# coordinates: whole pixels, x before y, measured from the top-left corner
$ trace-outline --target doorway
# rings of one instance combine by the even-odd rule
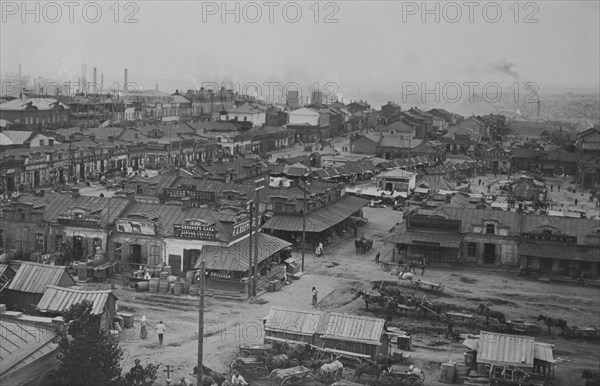
[[[192,250],[184,250],[183,259],[183,272],[192,271],[201,254],[201,250],[194,249]]]
[[[81,261],[81,260],[83,256],[83,238],[80,236],[74,236],[73,239],[73,259],[76,261]]]
[[[484,263],[487,264],[495,264],[496,262],[496,245],[494,244],[484,244]]]
[[[130,261],[131,263],[136,264],[141,264],[142,256],[142,249],[141,245],[137,244],[131,244]]]
[[[33,185],[34,187],[38,187],[40,184],[40,172],[37,170],[35,170],[34,173],[34,178]]]

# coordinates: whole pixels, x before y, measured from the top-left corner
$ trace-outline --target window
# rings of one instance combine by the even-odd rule
[[[44,141],[45,140],[41,139],[39,141],[39,146],[44,146]]]
[[[467,248],[468,257],[476,257],[477,248],[477,244],[475,243],[468,243]]]
[[[486,224],[486,234],[495,234],[495,225],[493,224]]]
[[[283,212],[283,204],[281,202],[277,202],[275,203],[275,207],[274,211],[277,212]]]
[[[119,243],[114,243],[115,255],[115,260],[118,261],[122,261],[122,245]]]
[[[63,240],[63,236],[61,235],[55,235],[55,250],[58,252],[60,252],[62,247]]]
[[[44,250],[44,235],[39,233],[35,235],[35,250],[41,252],[45,251]]]
[[[25,214],[23,210],[22,209],[18,209],[18,212],[20,220],[25,220]]]

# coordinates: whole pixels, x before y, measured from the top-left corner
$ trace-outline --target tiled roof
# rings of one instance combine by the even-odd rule
[[[32,136],[33,132],[31,131],[16,131],[9,130],[5,131],[2,131],[2,134],[6,136],[12,143],[13,144],[22,144],[24,143]],[[4,145],[6,143],[0,143],[0,145]]]
[[[242,272],[248,271],[249,267],[249,259],[250,237],[245,238],[227,247],[210,245],[205,245],[202,249],[202,255],[205,262],[206,260],[206,269]],[[270,235],[258,233],[258,261],[259,263],[267,259],[274,254],[292,245],[291,243]],[[198,261],[196,268],[200,268],[200,261]]]
[[[65,266],[56,266],[27,262],[23,262],[20,267],[15,276],[7,288],[10,290],[31,293],[36,293],[40,294],[45,292],[47,286],[51,285],[66,286],[74,285],[75,281],[67,271]]]
[[[116,297],[111,290],[106,290],[86,291],[68,288],[64,288],[55,286],[48,286],[42,297],[38,303],[37,307],[40,311],[45,312],[59,313],[67,309],[71,306],[86,300],[92,302],[93,306],[91,314],[95,315],[100,315],[104,313],[107,302],[110,296]]]
[[[324,313],[317,311],[307,311],[291,310],[280,308],[271,308],[265,319],[264,331],[283,332],[308,336],[313,336],[313,334],[320,332]]]
[[[384,331],[385,319],[337,313],[331,313],[327,321],[322,337],[324,339],[330,339],[375,345],[381,344],[381,338]]]

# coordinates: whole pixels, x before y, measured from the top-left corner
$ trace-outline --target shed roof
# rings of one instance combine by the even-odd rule
[[[53,339],[57,336],[57,331],[52,328],[48,328],[39,323],[33,324],[27,323],[17,320],[5,321],[7,320],[0,320],[0,340],[2,343],[0,346],[0,381],[10,373],[20,368],[27,366],[41,357],[57,349],[57,343],[53,343]]]
[[[533,367],[535,339],[533,337],[502,334],[482,331],[478,343],[477,358],[478,362],[519,367]]]
[[[87,300],[93,303],[92,315],[100,315],[104,313],[109,297],[116,297],[111,290],[106,290],[86,291],[68,288],[64,288],[52,285],[47,287],[47,288],[37,306],[38,309],[43,312],[52,312],[59,313],[73,305],[81,302]]]
[[[330,313],[322,337],[324,339],[328,339],[348,341],[373,345],[379,345],[384,331],[385,319],[337,313]]]
[[[68,286],[75,285],[75,281],[72,276],[68,273],[65,266],[57,266],[28,262],[23,262],[12,281],[7,288],[10,290],[31,293],[44,293],[47,286],[53,285],[64,286]]]
[[[320,331],[321,321],[324,315],[322,312],[316,311],[307,311],[291,310],[280,308],[271,308],[265,320],[264,331],[282,332],[298,334],[310,336]]]

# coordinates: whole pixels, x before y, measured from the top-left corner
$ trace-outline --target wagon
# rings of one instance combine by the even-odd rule
[[[381,269],[386,272],[391,270],[393,268],[399,269],[402,268],[402,264],[392,263],[384,262],[380,262]]]
[[[271,349],[271,344],[267,344],[245,345],[247,344],[239,346],[239,352],[237,356],[238,358],[242,357],[243,358],[247,358],[251,357],[256,358],[265,355],[269,353]]]
[[[233,373],[236,369],[244,378],[253,379],[264,377],[268,375],[268,371],[264,361],[254,357],[238,357],[231,362],[230,369]]]
[[[439,292],[439,293],[443,292],[445,287],[443,283],[436,283],[419,280],[416,280],[411,282],[411,286],[414,288],[418,288],[435,292]]]
[[[395,385],[419,385],[423,383],[425,378],[424,372],[422,371],[418,374],[414,373],[395,371],[393,370],[384,374],[384,379],[389,377],[393,379]]]
[[[293,385],[303,381],[309,377],[314,379],[314,376],[309,368],[299,365],[301,366],[297,366],[285,369],[277,369],[273,370],[269,376],[270,384],[272,386],[276,386]]]

